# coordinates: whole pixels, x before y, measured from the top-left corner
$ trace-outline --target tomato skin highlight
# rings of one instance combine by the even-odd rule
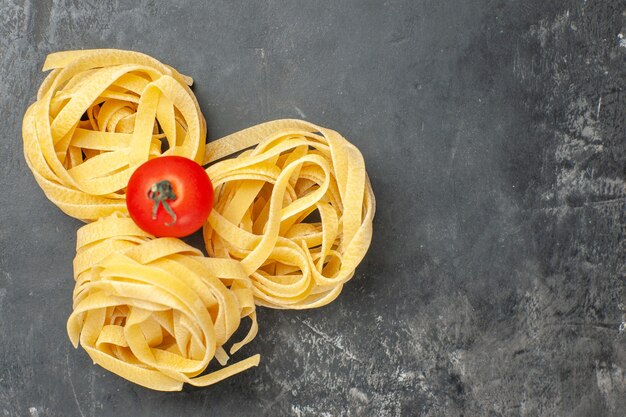
[[[127,186],[126,204],[131,217],[141,229],[157,237],[182,237],[190,235],[202,227],[209,215],[213,205],[213,186],[207,174],[199,164],[188,158],[177,156],[166,156],[152,159],[139,166],[132,175]],[[169,181],[175,197],[160,200],[155,200],[156,193],[151,193],[152,186],[163,181]],[[175,220],[166,208],[168,204],[175,215]],[[151,217],[156,204],[156,218]]]

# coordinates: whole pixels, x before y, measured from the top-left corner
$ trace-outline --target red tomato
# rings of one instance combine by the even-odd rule
[[[193,160],[178,156],[166,156],[152,159],[141,165],[132,175],[127,188],[126,203],[130,216],[141,229],[153,235],[160,237],[183,237],[191,234],[199,229],[207,219],[213,204],[213,189],[211,181],[202,167]]]

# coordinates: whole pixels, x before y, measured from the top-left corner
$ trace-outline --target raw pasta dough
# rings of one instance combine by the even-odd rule
[[[204,161],[210,163],[255,145],[254,150],[247,150],[237,157],[212,164],[207,170],[215,188],[216,202],[204,230],[205,243],[210,256],[241,260],[242,266],[253,282],[256,303],[263,306],[286,309],[303,309],[323,306],[336,298],[345,282],[349,280],[368,249],[371,239],[375,200],[360,151],[336,132],[301,120],[278,120],[255,126],[208,144]]]
[[[138,228],[130,218],[114,215],[82,227],[78,232],[76,257],[74,261],[74,275],[76,282],[74,293],[74,309],[67,323],[68,334],[75,347],[80,343],[95,363],[135,383],[155,390],[172,391],[181,389],[184,383],[200,386],[210,385],[258,364],[259,354],[206,375],[199,376],[214,357],[224,366],[229,358],[223,347],[239,326],[241,318],[249,317],[252,323],[249,333],[241,342],[232,345],[231,354],[253,339],[257,331],[256,316],[250,281],[238,261],[206,258],[196,249],[175,238],[153,238]]]
[[[25,158],[37,181],[49,199],[68,215],[87,221],[92,221],[117,211],[126,212],[124,191],[131,175],[136,167],[150,158],[162,155],[181,155],[201,163],[204,155],[206,136],[206,125],[195,97],[189,88],[192,79],[148,56],[137,52],[105,49],[57,52],[47,56],[43,71],[52,70],[40,87],[36,102],[29,107],[23,119],[23,135]],[[161,140],[166,137],[169,148],[163,153]]]

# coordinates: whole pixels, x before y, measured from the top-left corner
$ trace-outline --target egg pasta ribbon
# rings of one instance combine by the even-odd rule
[[[138,228],[130,218],[114,215],[83,226],[78,232],[76,256],[74,260],[74,276],[76,283],[73,295],[73,311],[67,322],[68,335],[76,348],[79,342],[95,363],[135,383],[155,390],[170,391],[180,390],[185,383],[197,386],[207,386],[259,364],[259,354],[213,372],[201,376],[214,357],[224,367],[229,357],[223,346],[238,328],[242,318],[250,318],[251,328],[242,341],[232,344],[230,354],[234,353],[254,338],[257,332],[256,313],[250,280],[239,262],[234,260],[207,258],[198,250],[175,238],[154,238]]]
[[[205,120],[195,97],[189,87],[193,80],[149,56],[138,52],[107,49],[56,52],[47,56],[43,71],[51,71],[40,87],[36,102],[29,107],[24,116],[22,130],[25,158],[37,181],[49,199],[68,215],[87,221],[93,221],[117,211],[126,212],[125,189],[131,174],[141,164],[151,158],[163,155],[180,155],[201,163],[204,155],[206,136]]]
[[[372,237],[372,223],[375,211],[375,200],[361,152],[337,132],[300,120],[276,120],[249,128],[207,144],[205,162],[210,164],[206,170],[215,188],[215,205],[204,228],[204,238],[208,253],[214,257],[240,260],[244,270],[252,279],[254,294],[257,305],[283,309],[303,309],[323,306],[336,298],[365,255]],[[217,161],[242,151],[238,157]]]

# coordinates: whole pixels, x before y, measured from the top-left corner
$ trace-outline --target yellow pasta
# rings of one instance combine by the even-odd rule
[[[206,375],[201,375],[214,357],[224,366],[229,358],[223,347],[238,327],[242,318],[249,317],[252,323],[249,333],[242,341],[232,345],[231,354],[253,339],[257,331],[255,308],[250,281],[239,262],[232,260],[207,258],[198,250],[175,238],[154,238],[139,229],[130,218],[114,215],[83,226],[78,232],[76,257],[74,261],[74,275],[76,282],[74,293],[74,309],[67,323],[68,334],[75,347],[80,343],[95,363],[135,383],[152,389],[166,391],[180,390],[184,383],[200,386],[207,386],[259,364],[259,354]]]
[[[49,199],[68,215],[87,221],[92,221],[117,211],[126,212],[124,191],[131,175],[137,166],[151,158],[162,155],[178,155],[187,157],[201,163],[204,155],[206,134],[205,121],[190,87],[192,80],[147,55],[129,51],[104,49],[60,52],[48,55],[43,71],[52,70],[40,87],[36,102],[28,108],[23,121],[23,137],[25,158],[37,181]],[[162,153],[162,142],[165,138],[169,148]]]
[[[371,240],[375,201],[361,152],[336,132],[301,120],[279,120],[255,126],[208,144],[204,161],[210,163],[255,145],[254,150],[246,150],[237,157],[214,163],[207,170],[215,188],[216,201],[204,230],[205,243],[210,256],[240,260],[244,270],[251,277],[257,305],[285,309],[300,309],[320,307],[334,300],[340,292],[344,283],[349,280],[368,249]],[[318,219],[308,220],[317,215]]]
[[[248,335],[230,347],[231,355],[257,335],[255,304],[280,309],[302,309],[320,307],[334,301],[363,258],[371,242],[375,200],[360,151],[336,132],[301,120],[276,120],[249,128],[205,145],[207,126],[191,89],[192,79],[144,54],[119,50],[84,50],[53,53],[47,57],[43,70],[52,70],[39,89],[36,102],[29,107],[22,122],[25,160],[48,198],[67,214],[90,223],[78,230],[74,275],[73,311],[67,322],[68,335],[76,348],[80,343],[94,361],[106,369],[147,388],[166,391],[180,390],[185,383],[204,387],[259,364],[259,354],[226,367],[229,357],[224,348],[245,317],[252,321]],[[127,215],[124,192],[132,172],[146,160],[163,155],[180,155],[205,165],[215,188],[215,204],[203,231],[210,258],[176,238],[155,238],[140,230]],[[202,375],[214,357],[224,368]]]

